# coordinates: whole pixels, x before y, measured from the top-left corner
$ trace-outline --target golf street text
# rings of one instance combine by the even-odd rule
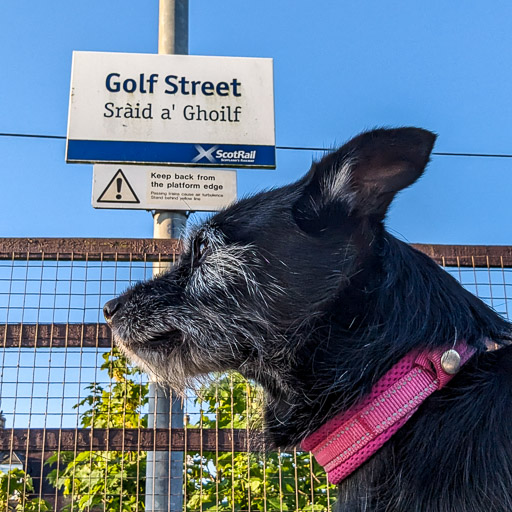
[[[220,81],[216,83],[211,81],[189,80],[185,76],[179,77],[176,75],[167,75],[164,79],[164,83],[169,87],[164,90],[165,94],[199,95],[210,96],[216,95],[221,96],[227,96],[232,95],[236,97],[242,96],[241,90],[241,84],[235,77],[230,82]],[[138,79],[130,78],[123,79],[119,73],[111,73],[106,76],[105,86],[108,91],[114,93],[123,91],[127,93],[131,93],[138,92],[142,94],[153,94],[155,91],[155,86],[159,81],[159,75],[154,73],[147,77],[143,72],[139,75]]]

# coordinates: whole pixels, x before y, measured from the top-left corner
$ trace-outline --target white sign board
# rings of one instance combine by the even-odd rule
[[[104,165],[94,165],[93,178],[92,206],[96,208],[125,209],[141,209],[207,211],[216,211],[227,206],[237,198],[237,178],[235,170],[192,169],[181,167],[165,167],[122,165]]]
[[[87,52],[74,52],[72,70],[66,155],[66,162],[138,163],[225,167],[275,167],[275,140],[272,59]]]

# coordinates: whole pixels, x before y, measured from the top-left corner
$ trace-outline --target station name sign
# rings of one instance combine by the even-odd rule
[[[66,162],[133,163],[225,167],[275,167],[275,138],[272,59],[87,52],[74,52],[73,57],[66,157]]]

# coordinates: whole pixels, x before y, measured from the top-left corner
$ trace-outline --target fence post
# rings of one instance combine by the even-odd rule
[[[147,455],[146,478],[146,490],[145,511],[150,512],[181,512],[183,508],[183,494],[184,452],[171,451],[148,451]],[[170,389],[150,383],[149,388],[149,403],[148,428],[183,428],[183,403]],[[186,225],[186,217],[182,212],[154,212],[154,238],[181,238]],[[156,275],[169,269],[171,264],[167,262],[156,262],[153,266],[153,274]]]
[[[184,459],[184,452],[157,451],[147,453],[146,484],[146,493],[145,508],[147,512],[179,512],[183,511]],[[159,21],[158,54],[188,54],[188,0],[159,0]],[[174,395],[171,390],[150,384],[149,391],[149,405],[148,428],[183,428],[183,405],[180,399]],[[154,215],[154,238],[182,238],[186,225],[186,213],[179,211],[156,211]],[[154,275],[170,269],[170,263],[154,263],[153,270]]]

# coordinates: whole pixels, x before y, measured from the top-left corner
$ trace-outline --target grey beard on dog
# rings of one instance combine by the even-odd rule
[[[313,165],[307,174],[295,183],[244,199],[215,215],[191,232],[180,260],[168,273],[138,284],[105,305],[105,314],[120,349],[157,381],[164,382],[179,391],[200,375],[234,369],[262,386],[266,394],[264,433],[274,448],[295,447],[330,418],[356,404],[394,364],[412,350],[438,348],[452,341],[455,334],[478,351],[446,387],[430,396],[411,419],[380,450],[339,485],[338,511],[455,512],[512,511],[512,368],[511,325],[465,289],[427,257],[390,235],[384,227],[384,219],[395,194],[412,184],[424,173],[436,136],[419,128],[377,129],[363,133]],[[485,352],[487,339],[503,347],[494,352]]]

